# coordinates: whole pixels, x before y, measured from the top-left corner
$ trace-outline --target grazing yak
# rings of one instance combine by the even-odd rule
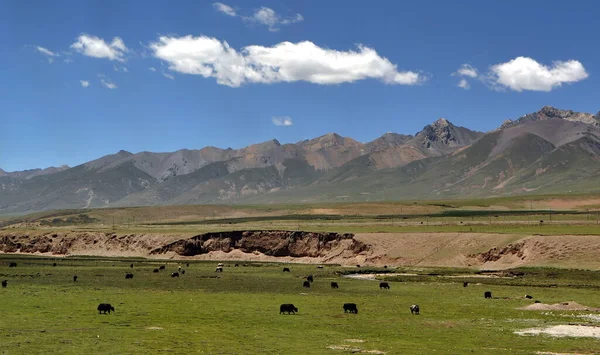
[[[289,268],[285,267],[283,268],[283,272],[290,272],[291,270]]]
[[[3,280],[1,283],[2,287],[5,288],[7,287],[7,280]]]
[[[382,289],[390,289],[390,287],[388,283],[386,282],[381,282],[379,286],[381,290]]]
[[[186,267],[189,267],[189,263],[186,263]]]
[[[352,313],[357,314],[358,312],[358,310],[356,304],[352,303],[346,303],[343,305],[344,313]]]
[[[56,267],[57,265],[57,263],[53,263],[53,267]]]
[[[133,268],[134,266],[134,264],[130,264],[130,268]]]
[[[115,311],[114,307],[109,304],[102,303],[98,305],[97,309],[99,312],[99,314],[102,313],[106,314],[108,312],[109,315],[112,310],[113,312]]]
[[[215,270],[215,272],[223,272],[223,268],[219,266],[219,268],[218,266]]]
[[[322,269],[325,268],[321,265],[317,266],[318,269]]]
[[[524,298],[529,299],[533,299],[533,296],[529,295],[525,295]]]
[[[184,275],[185,273],[185,269],[183,269],[182,271],[181,269],[181,274]]]
[[[155,273],[159,273],[159,269],[156,268],[152,271]]]
[[[411,314],[415,315],[419,315],[419,309],[420,311],[419,305],[415,304],[413,305],[411,305],[410,308]]]
[[[125,279],[131,279],[133,278],[133,274],[129,273],[128,272],[125,276]]]
[[[161,265],[159,268],[159,270],[165,270],[166,268],[166,266],[165,265]]]
[[[76,282],[77,282],[78,276],[76,275],[73,276],[73,281]]]
[[[484,298],[489,299],[493,298],[492,297],[492,295],[491,291],[485,291],[484,294]]]
[[[9,265],[9,267],[17,267],[17,263],[15,262],[10,262]]]
[[[334,289],[338,289],[339,287],[340,286],[336,283],[338,282],[331,282],[331,288]]]
[[[464,281],[463,283],[463,287],[468,287],[469,283],[470,282]]]
[[[292,304],[282,304],[280,307],[280,314],[283,314],[287,312],[287,314],[295,314],[295,312],[298,312],[298,308],[297,308]]]
[[[313,275],[308,275],[306,278],[307,281],[312,282],[314,281]]]
[[[310,282],[308,281],[304,281],[303,283],[303,287],[308,288],[310,288]]]
[[[177,272],[173,272],[172,274],[171,272],[171,277],[179,277],[179,273]]]

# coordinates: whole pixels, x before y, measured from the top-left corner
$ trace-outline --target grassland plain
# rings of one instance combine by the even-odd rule
[[[101,353],[106,354],[190,353],[207,354],[341,354],[357,349],[364,352],[395,354],[531,354],[538,352],[592,354],[600,352],[600,340],[592,338],[558,338],[543,336],[518,336],[514,331],[537,326],[585,322],[578,315],[586,312],[537,312],[516,309],[534,302],[521,297],[527,293],[546,303],[573,301],[592,307],[600,307],[598,272],[573,270],[525,269],[521,282],[507,279],[475,279],[467,269],[403,269],[395,271],[423,274],[415,277],[390,278],[391,290],[379,290],[377,282],[344,278],[340,274],[359,270],[329,265],[320,270],[314,265],[239,262],[239,268],[228,262],[223,273],[214,273],[215,262],[193,262],[179,279],[168,276],[180,265],[174,262],[138,259],[74,258],[55,259],[10,255],[0,255],[0,279],[8,279],[8,287],[0,289],[2,316],[0,323],[1,352],[8,354],[56,353],[61,354]],[[278,308],[281,303],[293,303],[300,309],[297,315],[280,315]],[[109,315],[99,315],[96,308],[99,303],[111,303],[117,311]],[[343,314],[342,305],[347,302],[357,303],[359,314]],[[310,288],[302,288],[303,275],[314,274],[315,280]],[[412,316],[408,308],[414,302],[421,306],[421,316]],[[483,291],[492,290],[495,299],[483,299]],[[153,269],[164,264],[168,265],[165,271],[153,274]],[[330,288],[330,281],[337,281],[341,288],[335,290]],[[461,273],[462,277],[450,279],[440,276]],[[465,289],[462,285],[463,278],[473,283]],[[133,272],[134,278],[126,281],[125,272]],[[7,268],[10,261],[18,262],[17,268]],[[291,268],[291,273],[282,273],[283,265]],[[79,278],[76,283],[71,277],[76,274]]]

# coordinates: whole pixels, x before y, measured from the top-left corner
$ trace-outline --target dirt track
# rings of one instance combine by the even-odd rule
[[[600,269],[600,261],[597,257],[597,252],[600,248],[600,236],[531,236],[504,234],[464,233],[384,233],[346,234],[279,231],[247,231],[192,235],[136,234],[121,235],[113,233],[89,232],[63,232],[55,233],[41,232],[0,234],[0,253],[25,253],[61,256],[70,255],[126,256],[185,259],[276,261],[308,263],[332,263],[348,265],[445,266],[490,269],[502,269],[523,266],[555,266],[577,268]]]

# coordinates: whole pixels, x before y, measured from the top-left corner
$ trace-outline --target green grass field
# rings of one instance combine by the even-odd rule
[[[287,264],[292,273],[282,273],[283,264],[239,262],[239,268],[227,261],[223,274],[214,273],[216,262],[195,262],[186,267],[186,274],[173,279],[168,274],[177,270],[177,262],[166,262],[167,270],[157,274],[151,271],[165,262],[137,259],[72,258],[53,259],[0,254],[0,279],[8,279],[8,288],[1,288],[0,352],[8,354],[147,354],[152,353],[197,354],[343,354],[359,348],[363,353],[410,354],[532,354],[543,352],[594,354],[600,349],[600,340],[592,338],[556,338],[545,336],[518,336],[513,331],[532,327],[587,322],[576,315],[590,312],[545,312],[516,310],[533,302],[521,297],[529,293],[546,304],[572,300],[591,307],[600,307],[600,273],[572,270],[526,269],[524,276],[511,284],[504,279],[475,279],[467,274],[463,278],[449,279],[425,274],[469,273],[469,270],[441,269],[400,270],[424,274],[418,277],[390,278],[391,290],[380,290],[376,281],[350,279],[339,275],[356,269],[329,266],[319,269],[313,265]],[[297,315],[279,315],[279,305],[283,303],[293,303],[300,309]],[[99,315],[96,308],[99,303],[111,303],[117,311],[109,315]],[[342,305],[347,302],[357,303],[359,314],[343,314]],[[316,278],[310,289],[302,288],[302,277],[312,273]],[[409,306],[414,303],[421,305],[421,316],[410,315]],[[483,299],[483,291],[491,290],[496,299]],[[341,288],[335,290],[329,288],[330,281],[337,281]],[[19,263],[15,269],[7,267],[10,260]],[[462,288],[462,279],[471,281],[470,287]],[[134,273],[134,279],[124,280],[126,272]],[[76,274],[80,279],[75,283],[71,277]]]

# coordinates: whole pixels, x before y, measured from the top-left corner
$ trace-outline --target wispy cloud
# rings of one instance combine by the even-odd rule
[[[293,121],[291,117],[287,116],[283,116],[279,117],[273,117],[272,119],[272,123],[277,126],[291,126],[293,125]]]
[[[153,72],[156,72],[156,68],[154,67],[149,67],[148,69]]]
[[[213,7],[218,11],[227,15],[230,16],[234,17],[237,16],[235,9],[230,6],[220,2],[215,2],[214,4],[213,2]]]
[[[480,75],[479,74],[476,68],[475,68],[469,64],[463,64],[457,71],[451,74],[453,76],[457,76],[462,77],[457,85],[459,87],[465,90],[467,90],[471,88],[470,84],[466,78],[465,80],[465,77],[470,78],[476,78]]]
[[[175,80],[175,77],[171,74],[163,72],[162,75],[167,78],[171,80]]]
[[[485,79],[496,88],[508,88],[514,91],[520,92],[524,90],[535,91],[543,91],[548,92],[561,86],[566,83],[574,83],[585,79],[589,76],[581,62],[576,60],[560,61],[553,62],[551,66],[544,65],[529,57],[518,57],[507,62],[493,65]]]
[[[163,36],[149,46],[154,52],[154,56],[168,63],[170,70],[181,73],[215,78],[219,84],[235,87],[250,83],[269,83],[302,81],[325,85],[347,83],[372,78],[388,84],[417,85],[428,79],[423,74],[411,71],[399,71],[396,65],[386,58],[379,56],[374,49],[361,45],[354,51],[341,51],[320,47],[311,42],[307,41],[297,43],[283,42],[270,47],[255,45],[244,47],[239,53],[226,42],[207,36],[195,37],[190,35],[182,37]]]
[[[231,17],[239,17],[248,23],[265,26],[267,27],[269,31],[274,32],[279,31],[280,26],[293,24],[304,21],[304,17],[298,13],[292,16],[285,17],[279,14],[274,10],[268,7],[263,6],[255,10],[249,15],[241,15],[232,7],[226,4],[217,1],[213,6],[215,10]]]
[[[464,76],[472,78],[476,78],[478,75],[478,70],[473,67],[469,64],[464,64],[452,75],[459,76]]]
[[[80,83],[82,87],[86,88],[90,86],[90,85],[89,81],[84,80],[80,80]]]
[[[100,80],[100,83],[105,87],[109,89],[115,89],[119,87],[111,80],[103,74],[99,74],[98,76]]]
[[[54,58],[59,56],[60,55],[46,48],[40,46],[36,46],[36,50],[40,53],[46,56],[49,63],[53,63],[54,62]]]
[[[98,58],[105,58],[111,60],[123,62],[124,60],[124,55],[128,50],[121,38],[115,37],[110,44],[106,43],[103,39],[85,34],[81,34],[77,39],[76,42],[71,45],[71,48],[80,53],[86,56]]]
[[[279,27],[282,25],[287,25],[303,21],[304,19],[302,15],[298,14],[292,17],[283,18],[282,16],[276,13],[273,9],[266,7],[261,7],[254,12],[252,16],[248,17],[244,17],[245,20],[254,23],[265,26],[272,32],[279,31]]]
[[[123,66],[119,66],[113,65],[113,70],[117,72],[127,72],[129,71],[127,67]]]

